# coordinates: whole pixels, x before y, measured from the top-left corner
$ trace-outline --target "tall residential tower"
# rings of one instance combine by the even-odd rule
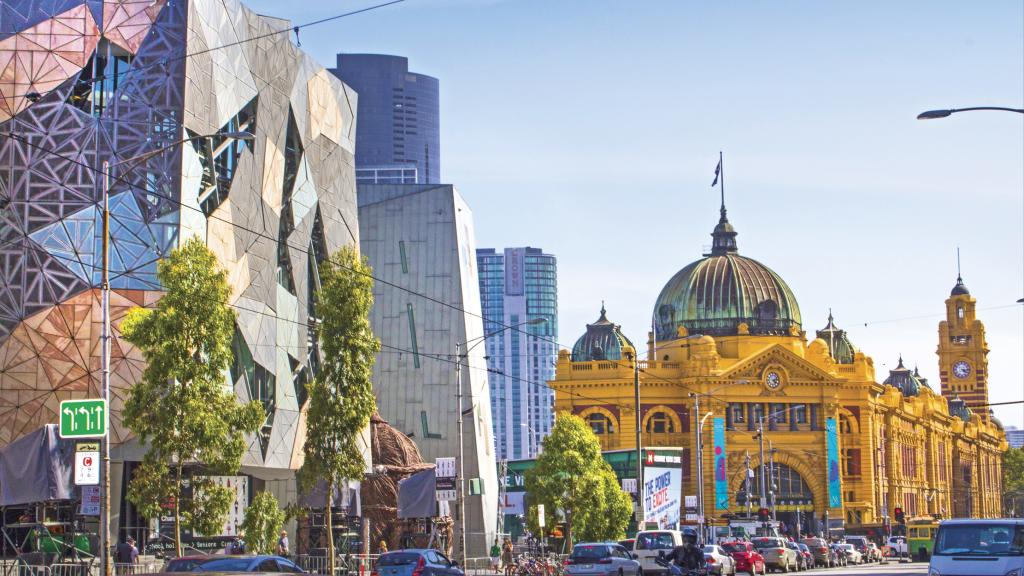
[[[491,383],[491,407],[497,458],[502,459],[522,459],[536,457],[541,440],[550,432],[554,417],[553,407],[554,395],[545,383],[554,378],[554,367],[557,360],[557,263],[555,257],[537,248],[505,248],[503,254],[491,249],[476,250],[480,282],[481,306],[485,320],[484,334],[493,334],[486,343]],[[506,330],[504,328],[542,318],[544,322]]]
[[[356,171],[358,183],[379,184],[435,184],[440,182],[439,82],[437,78],[409,72],[407,57],[373,54],[337,54],[337,67],[330,71],[351,86],[359,95],[359,121],[357,127]]]

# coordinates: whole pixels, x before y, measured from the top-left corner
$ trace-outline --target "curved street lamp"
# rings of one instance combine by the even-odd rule
[[[1020,109],[1004,107],[967,107],[969,108],[951,109],[943,109],[931,110],[920,113],[917,117],[918,120],[925,120],[945,118],[955,113],[970,111],[1003,111],[1024,114],[1024,109]]]

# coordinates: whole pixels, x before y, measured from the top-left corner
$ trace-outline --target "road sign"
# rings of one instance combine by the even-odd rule
[[[81,486],[94,486],[99,484],[100,475],[99,470],[99,463],[100,459],[99,444],[94,442],[88,443],[81,443],[76,447],[75,460],[75,470],[74,474],[75,484]]]
[[[60,403],[60,428],[59,433],[61,438],[101,438],[106,436],[108,427],[108,413],[106,401],[102,399],[87,399],[83,400],[65,400]]]
[[[688,508],[697,508],[698,504],[696,495],[686,495],[684,498],[684,506]]]
[[[82,486],[82,497],[79,510],[79,514],[85,516],[100,516],[100,489],[98,485],[95,486]]]
[[[436,458],[435,459],[435,495],[437,501],[453,501],[457,499],[455,457]]]
[[[545,527],[545,507],[543,504],[539,504],[536,506],[537,510],[537,517],[538,525],[541,529]]]

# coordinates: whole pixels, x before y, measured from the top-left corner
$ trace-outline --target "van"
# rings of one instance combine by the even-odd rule
[[[961,575],[984,576],[1002,576],[1010,574],[1024,574],[1024,519],[958,519],[941,521],[936,535],[929,567],[929,576],[952,576]]]
[[[681,531],[671,530],[651,530],[638,532],[635,539],[633,550],[635,558],[639,562],[644,575],[666,574],[666,569],[655,562],[661,552],[668,556],[672,550],[683,543]]]

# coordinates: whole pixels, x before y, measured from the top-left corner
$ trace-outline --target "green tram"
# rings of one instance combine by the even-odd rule
[[[925,517],[921,518],[912,518],[907,521],[907,534],[908,554],[912,557],[920,561],[927,561],[932,554],[934,538],[938,527],[938,522],[930,517]]]

